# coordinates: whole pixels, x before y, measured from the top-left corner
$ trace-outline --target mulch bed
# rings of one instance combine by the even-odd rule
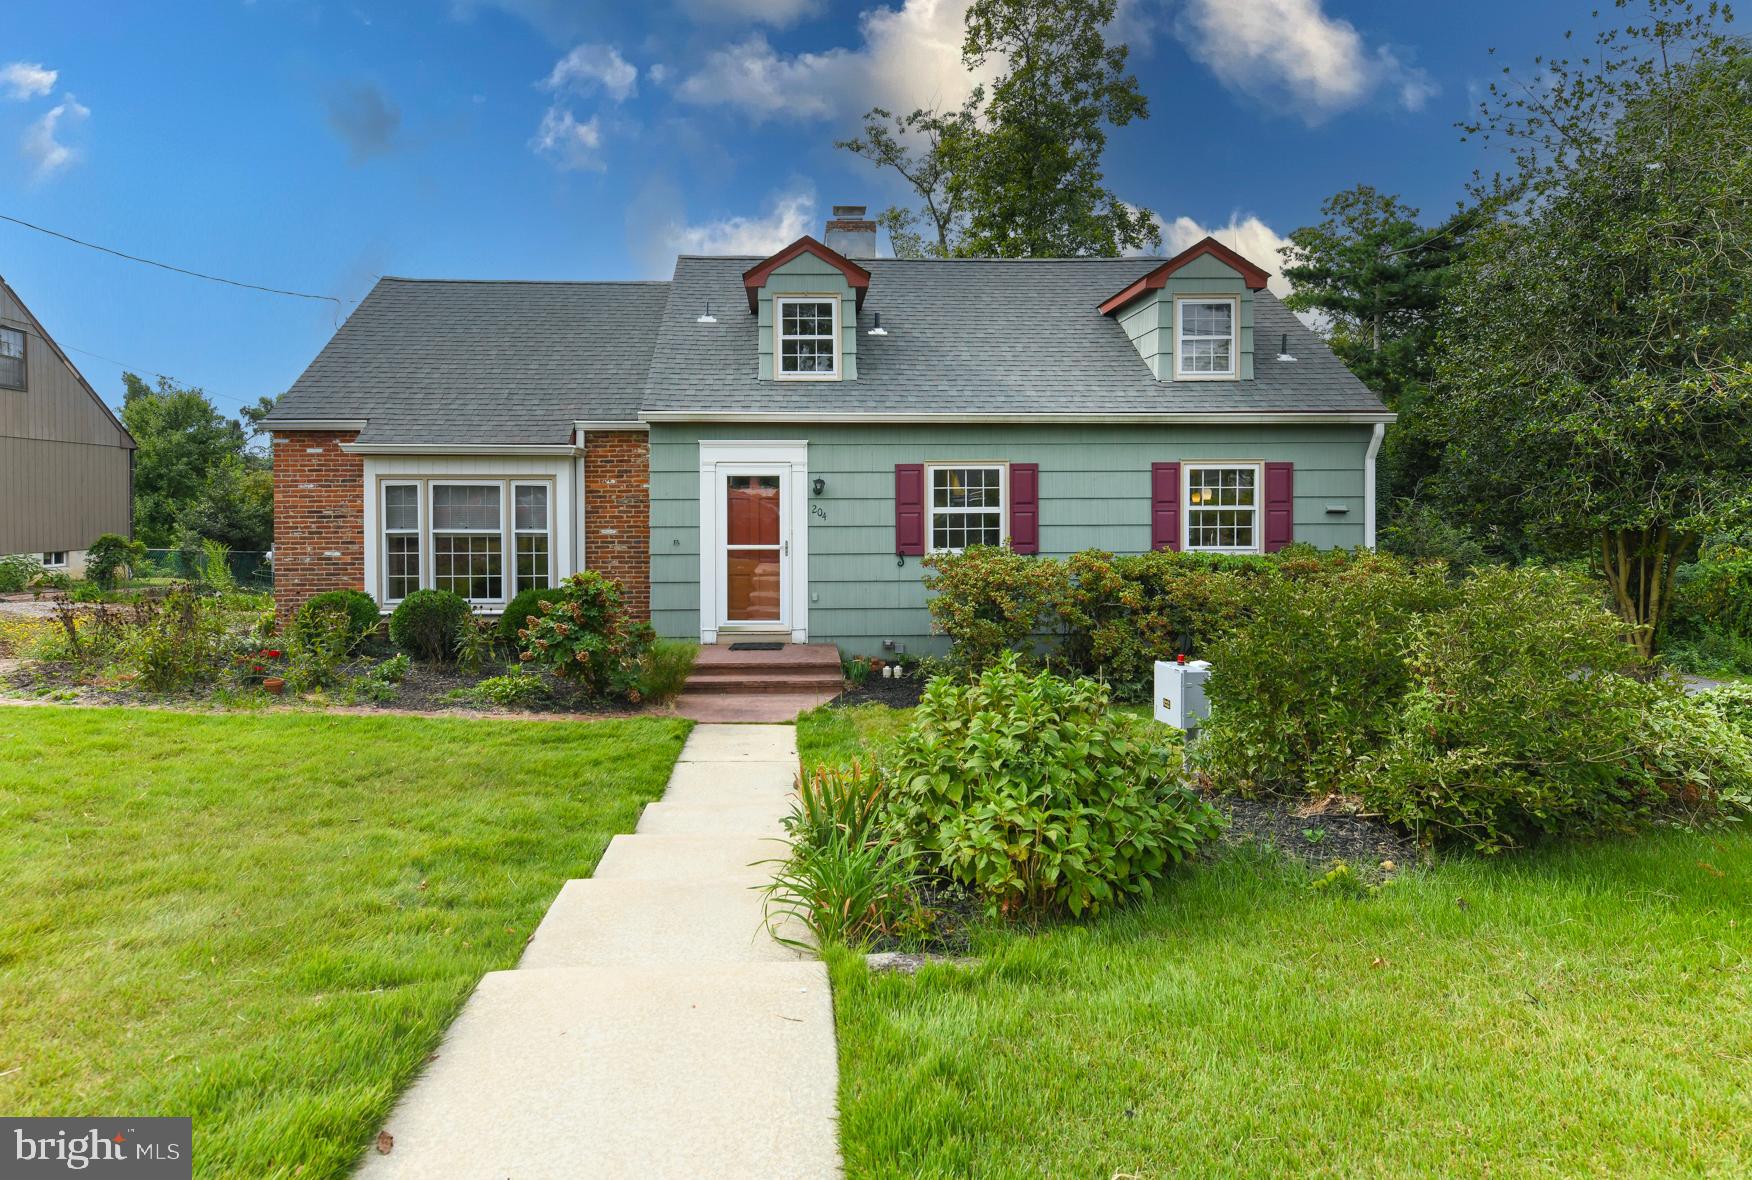
[[[1421,863],[1425,852],[1410,834],[1377,816],[1363,812],[1355,801],[1335,796],[1320,800],[1269,796],[1251,799],[1230,795],[1211,794],[1206,796],[1230,821],[1223,838],[1230,844],[1264,846],[1316,866],[1325,867],[1342,860],[1364,876],[1381,874]],[[1389,863],[1395,870],[1382,868]]]
[[[914,673],[900,679],[886,679],[877,674],[869,676],[863,683],[849,687],[830,703],[835,707],[844,707],[863,704],[879,704],[894,708],[910,708],[918,705],[927,682],[927,677]]]

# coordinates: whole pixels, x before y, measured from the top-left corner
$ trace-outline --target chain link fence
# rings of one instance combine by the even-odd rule
[[[209,575],[211,558],[208,553],[200,550],[170,549],[147,549],[145,560],[133,568],[133,581],[184,581],[211,585],[215,579]],[[231,582],[240,589],[269,592],[273,587],[272,553],[232,550],[225,553],[225,566]]]

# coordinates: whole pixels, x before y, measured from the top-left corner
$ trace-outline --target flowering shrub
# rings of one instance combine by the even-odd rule
[[[1066,566],[1052,559],[1019,555],[1007,547],[973,546],[960,553],[932,553],[922,560],[931,573],[923,581],[927,589],[935,592],[928,605],[934,629],[954,641],[953,660],[962,671],[977,672],[995,662],[1006,651],[1028,654],[1037,639],[1054,625],[1066,588]]]
[[[538,611],[518,633],[520,660],[549,670],[573,684],[588,696],[639,700],[640,661],[654,639],[648,625],[632,623],[624,609],[618,584],[594,571],[584,571],[563,581],[558,597],[540,602]]]

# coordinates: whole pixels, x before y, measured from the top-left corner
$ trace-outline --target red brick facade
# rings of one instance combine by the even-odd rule
[[[649,459],[648,436],[642,432],[586,432],[584,464],[584,565],[620,582],[629,612],[638,619],[648,619],[650,610],[649,495]]]
[[[274,522],[274,571],[277,615],[283,624],[306,599],[326,589],[364,589],[364,547],[363,459],[340,450],[340,445],[357,437],[356,432],[273,432]]]

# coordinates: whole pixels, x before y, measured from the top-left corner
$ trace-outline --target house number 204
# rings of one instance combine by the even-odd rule
[[[827,518],[827,514],[824,508],[818,504],[812,504],[810,507],[811,515],[825,521]]]

